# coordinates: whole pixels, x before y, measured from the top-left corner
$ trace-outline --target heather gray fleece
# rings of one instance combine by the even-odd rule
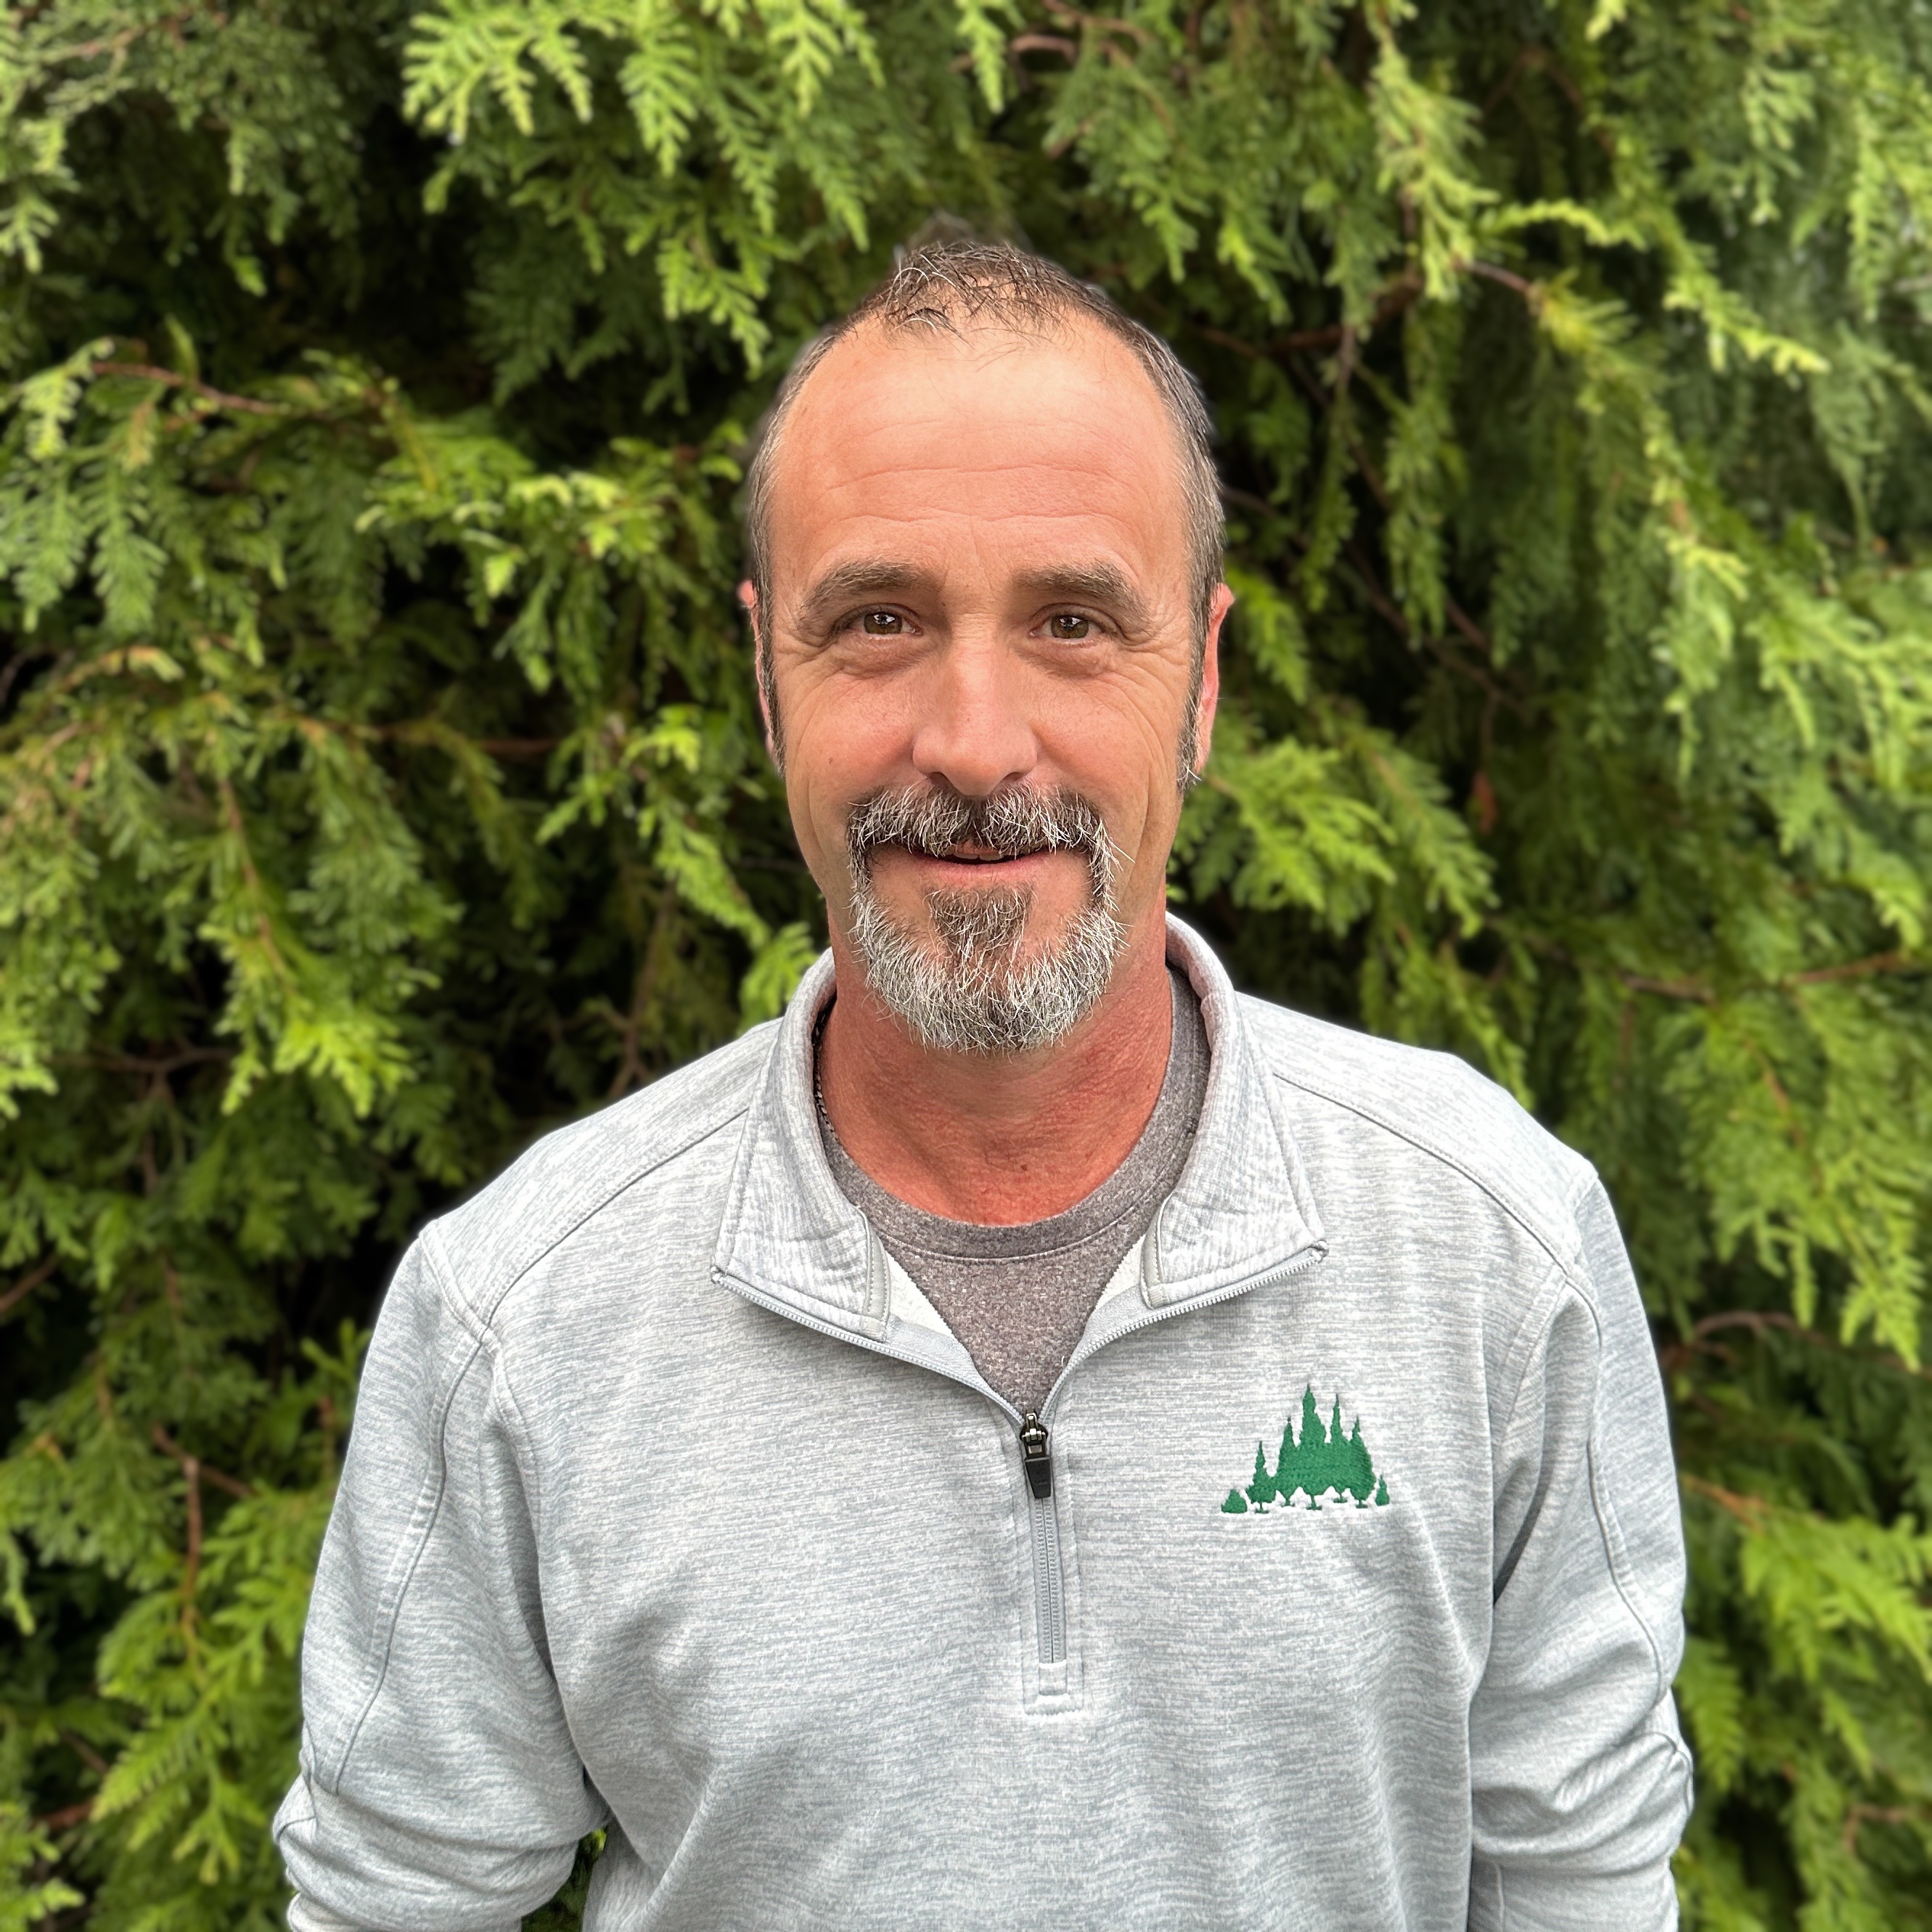
[[[1286,1928],[1313,1932],[1668,1928],[1676,1918],[1666,1862],[1688,1808],[1688,1766],[1668,1689],[1681,1652],[1682,1542],[1660,1388],[1642,1312],[1609,1205],[1592,1171],[1466,1066],[1237,997],[1206,947],[1176,924],[1169,949],[1201,996],[1213,1062],[1195,1149],[1176,1188],[1109,1286],[1049,1401],[1051,1493],[1032,1493],[1010,1407],[990,1390],[831,1178],[813,1119],[808,1042],[830,967],[814,969],[784,1018],[540,1144],[411,1249],[380,1318],[304,1640],[302,1768],[274,1827],[293,1882],[328,1924],[420,1932],[512,1928],[559,1884],[584,1831],[610,1827],[585,1922],[592,1932],[730,1928]]]
[[[1059,1214],[1027,1223],[991,1226],[961,1222],[925,1212],[898,1198],[871,1178],[846,1153],[821,1105],[818,1114],[824,1148],[839,1190],[866,1216],[888,1255],[900,1265],[964,1346],[987,1384],[1024,1413],[1038,1409],[1070,1358],[1107,1283],[1179,1178],[1190,1149],[1205,1093],[1210,1055],[1198,1004],[1184,976],[1171,970],[1172,1028],[1168,1066],[1152,1114],[1124,1160],[1100,1186]]]

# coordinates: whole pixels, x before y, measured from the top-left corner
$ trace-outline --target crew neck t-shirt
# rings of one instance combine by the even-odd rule
[[[842,1192],[868,1218],[880,1240],[964,1346],[986,1383],[1024,1413],[1038,1409],[1070,1359],[1106,1285],[1177,1183],[1190,1152],[1205,1094],[1210,1052],[1197,999],[1184,976],[1169,968],[1174,1019],[1169,1058],[1160,1093],[1142,1133],[1118,1168],[1079,1202],[1044,1220],[1002,1226],[962,1222],[927,1213],[898,1199],[863,1172],[843,1148],[821,1104],[818,1118],[828,1162]]]

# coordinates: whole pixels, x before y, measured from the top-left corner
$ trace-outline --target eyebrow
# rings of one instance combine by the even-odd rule
[[[794,626],[801,635],[812,637],[825,630],[854,603],[868,598],[934,590],[938,580],[932,572],[906,560],[867,558],[836,566],[813,584],[800,600],[793,616]],[[1124,570],[1104,559],[1090,562],[1046,566],[1018,573],[1013,584],[1023,594],[1042,600],[1096,604],[1112,610],[1129,633],[1153,628],[1153,614]]]
[[[1148,604],[1124,569],[1111,562],[1100,560],[1089,563],[1051,566],[1020,573],[1014,580],[1019,589],[1042,599],[1097,604],[1112,610],[1130,632],[1150,628],[1154,620]]]
[[[931,573],[908,562],[892,560],[862,560],[836,566],[820,578],[801,598],[793,617],[795,626],[802,634],[810,635],[824,629],[853,601],[931,586],[934,580]]]

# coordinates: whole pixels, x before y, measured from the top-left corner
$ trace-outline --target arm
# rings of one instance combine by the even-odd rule
[[[1642,1304],[1606,1197],[1594,1183],[1579,1204],[1583,1261],[1574,1274],[1556,1280],[1495,1450],[1496,1588],[1490,1658],[1470,1712],[1474,1852],[1469,1925],[1478,1932],[1663,1932],[1677,1924],[1669,1862],[1690,1808],[1690,1760],[1678,1728],[1670,1688],[1682,1655],[1684,1562],[1675,1474],[1658,1368]]]
[[[299,1900],[292,1924],[409,1932],[514,1932],[523,1914],[548,1900],[569,1872],[577,1841],[603,1818],[572,1746],[549,1664],[538,1590],[530,1467],[490,1335],[440,1280],[430,1235],[406,1256],[381,1311],[364,1377],[342,1484],[321,1556],[304,1643],[302,1769],[275,1821],[276,1838]]]

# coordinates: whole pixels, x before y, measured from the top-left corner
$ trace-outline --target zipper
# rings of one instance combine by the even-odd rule
[[[1036,1501],[1048,1501],[1052,1497],[1052,1474],[1050,1454],[1050,1432],[1036,1412],[1028,1411],[1022,1418],[1019,1435],[1024,1468],[1033,1498]]]
[[[1028,1487],[1039,1660],[1042,1666],[1062,1664],[1066,1654],[1064,1569],[1057,1516],[1054,1506],[1051,1430],[1044,1416],[1054,1408],[1070,1374],[1100,1347],[1181,1311],[1170,1308],[1150,1311],[1114,1330],[1091,1346],[1076,1349],[1046,1398],[1040,1412],[1028,1411],[1019,1418],[1018,1436],[1022,1465]],[[1326,1244],[1317,1241],[1280,1267],[1185,1304],[1186,1312],[1220,1303],[1281,1282],[1326,1258]]]
[[[950,1369],[814,1317],[722,1270],[714,1270],[715,1278],[742,1298],[821,1334],[945,1376],[988,1400],[1017,1425],[1028,1494],[1028,1529],[1034,1576],[1038,1657],[1042,1666],[1063,1664],[1066,1655],[1064,1572],[1058,1523],[1053,1503],[1050,1430],[1036,1412],[1022,1412],[980,1379],[970,1380]]]
[[[1063,1664],[1066,1656],[1064,1574],[1056,1514],[1053,1505],[1050,1432],[1036,1412],[1028,1410],[1022,1418],[1019,1432],[1023,1469],[1028,1481],[1039,1660],[1042,1666]]]
[[[811,1316],[719,1270],[716,1278],[748,1300],[798,1322],[809,1329],[946,1376],[987,1397],[1017,1424],[1022,1468],[1027,1480],[1039,1662],[1047,1667],[1064,1664],[1066,1654],[1064,1566],[1054,1502],[1050,1416],[1070,1374],[1101,1346],[1176,1314],[1214,1305],[1280,1283],[1326,1258],[1327,1244],[1316,1241],[1279,1267],[1177,1307],[1148,1311],[1091,1345],[1077,1348],[1037,1411],[1020,1412],[981,1382],[970,1382],[955,1372]]]

